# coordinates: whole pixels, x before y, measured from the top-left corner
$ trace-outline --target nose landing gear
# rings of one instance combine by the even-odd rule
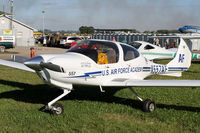
[[[50,110],[52,114],[59,115],[63,113],[64,112],[64,108],[63,108],[62,104],[58,103],[56,103],[52,105],[52,109]]]
[[[58,103],[54,103],[59,100],[71,92],[71,89],[67,90],[68,89],[63,89],[63,94],[62,94],[50,102],[46,105],[45,109],[50,111],[52,114],[59,115],[63,113],[64,112],[64,108],[63,108],[62,104]]]

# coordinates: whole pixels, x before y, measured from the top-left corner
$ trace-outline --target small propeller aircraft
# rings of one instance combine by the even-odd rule
[[[155,102],[149,98],[144,101],[131,87],[138,86],[200,86],[200,80],[145,80],[143,79],[151,75],[156,74],[174,76],[181,76],[181,72],[186,71],[190,67],[191,63],[191,53],[187,45],[183,39],[182,39],[175,58],[166,65],[156,64],[150,61],[145,58],[133,47],[123,43],[103,40],[91,40],[85,40],[75,45],[69,49],[66,53],[62,54],[56,54],[40,55],[30,59],[26,60],[23,64],[15,62],[0,60],[0,64],[20,69],[27,71],[34,72],[43,80],[47,83],[58,87],[63,90],[63,93],[59,96],[51,101],[46,105],[46,109],[54,114],[58,115],[63,113],[64,109],[62,105],[56,102],[71,92],[73,88],[73,85],[91,85],[100,87],[101,92],[104,92],[103,87],[112,86],[129,87],[132,92],[139,100],[143,102],[143,110],[146,112],[151,112],[155,110],[156,106]]]
[[[176,54],[175,53],[177,52],[177,48],[165,49],[164,47],[162,48],[153,44],[149,43],[150,42],[140,41],[135,41],[131,43],[130,44],[130,45],[136,48],[143,56],[149,60],[160,59],[172,59],[174,58]]]
[[[149,60],[162,59],[172,59],[176,56],[177,48],[171,48],[167,49],[163,47],[163,48],[160,47],[155,45],[148,42],[142,41],[135,41],[131,43],[130,44],[130,45],[136,48],[143,56]],[[199,60],[200,58],[200,54],[196,53],[192,53],[192,59],[196,59]]]

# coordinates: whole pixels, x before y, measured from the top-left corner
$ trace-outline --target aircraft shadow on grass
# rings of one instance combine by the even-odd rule
[[[20,90],[14,90],[1,93],[0,94],[0,98],[4,98],[13,99],[17,101],[21,101],[26,103],[41,104],[46,104],[57,96],[61,94],[62,90],[50,86],[45,84],[35,85],[28,84],[11,81],[0,80],[0,84],[16,87],[20,88]],[[130,99],[126,98],[122,98],[114,96],[114,94],[118,91],[124,88],[116,88],[118,87],[110,88],[105,88],[103,89],[107,91],[104,93],[100,92],[98,87],[84,86],[75,86],[73,91],[65,97],[60,100],[81,100],[96,101],[109,103],[113,103],[125,105],[130,106],[136,109],[141,109],[142,105],[140,101],[138,100]],[[157,107],[160,108],[173,109],[178,110],[182,110],[194,112],[200,112],[200,107],[179,106],[177,105],[157,104]]]

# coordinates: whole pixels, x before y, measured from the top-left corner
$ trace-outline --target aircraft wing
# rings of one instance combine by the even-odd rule
[[[11,67],[23,70],[31,72],[35,72],[35,71],[31,69],[24,65],[24,64],[11,61],[8,61],[0,59],[0,65],[8,66]]]
[[[138,80],[122,79],[116,79],[112,81],[112,85],[117,86],[143,86],[154,87],[158,86],[162,87],[166,86],[167,87],[196,87],[200,86],[200,80]]]
[[[191,87],[200,86],[200,80],[128,80],[126,83],[127,86],[169,86],[178,87],[178,86],[185,87],[183,86],[187,87]]]

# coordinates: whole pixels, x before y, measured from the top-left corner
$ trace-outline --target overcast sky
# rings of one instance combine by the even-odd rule
[[[58,30],[78,30],[80,26],[92,26],[95,28],[125,28],[136,29],[140,31],[148,30],[169,29],[177,29],[182,26],[187,25],[196,25],[200,26],[200,0],[14,0],[14,18],[36,29],[42,29],[42,11],[45,11],[44,15],[45,21],[45,29]],[[9,12],[9,0],[0,0],[0,10],[3,10],[3,4],[5,11]]]

